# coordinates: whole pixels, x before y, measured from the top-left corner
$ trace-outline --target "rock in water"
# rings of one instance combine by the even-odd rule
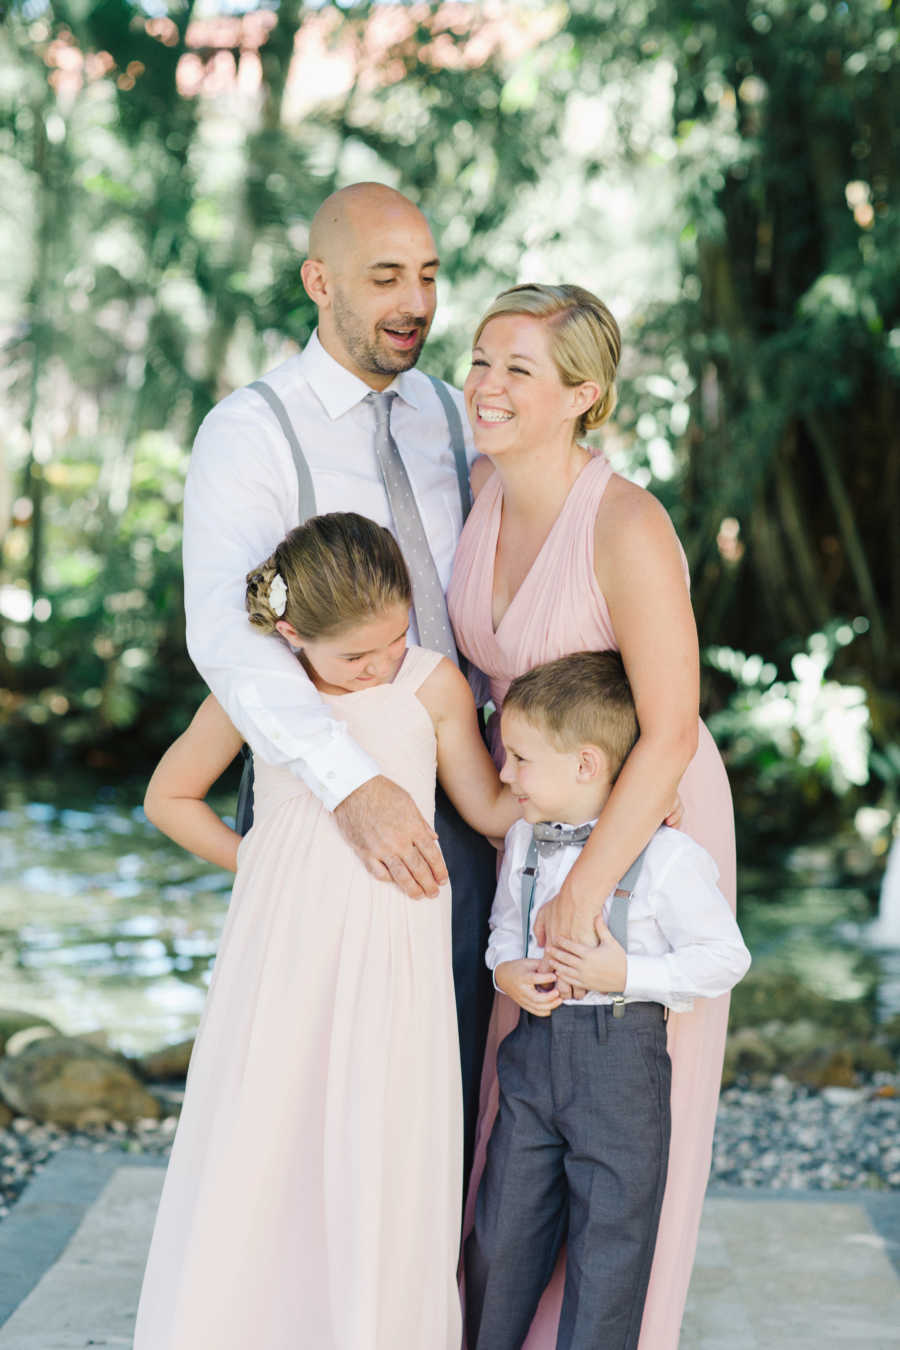
[[[137,1068],[145,1079],[156,1082],[182,1080],[186,1077],[194,1042],[193,1038],[164,1047],[137,1060]]]
[[[116,1120],[128,1123],[144,1118],[160,1118],[160,1107],[121,1057],[111,1055],[77,1038],[56,1036],[31,1042],[17,1057],[0,1059],[0,1094],[15,1111],[34,1119],[77,1128]]]
[[[10,1057],[14,1057],[21,1053],[27,1046],[37,1040],[60,1035],[58,1029],[48,1026],[32,1026],[13,1033],[6,1042],[5,1054]]]
[[[40,1015],[21,1010],[0,1008],[0,1054],[4,1053],[7,1041],[18,1032],[36,1027],[48,1027],[58,1034],[57,1030],[49,1020]]]

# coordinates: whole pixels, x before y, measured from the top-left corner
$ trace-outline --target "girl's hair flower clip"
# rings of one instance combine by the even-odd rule
[[[269,604],[276,617],[281,618],[285,613],[287,601],[287,589],[285,581],[280,574],[276,572],[269,586],[268,599]]]

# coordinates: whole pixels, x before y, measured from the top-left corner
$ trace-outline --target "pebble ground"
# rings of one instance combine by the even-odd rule
[[[900,1190],[900,1076],[880,1075],[867,1087],[811,1090],[778,1076],[765,1086],[734,1085],[722,1093],[717,1120],[711,1183],[748,1188],[792,1191],[857,1189]],[[0,1219],[6,1216],[34,1173],[58,1150],[69,1145],[97,1152],[168,1155],[178,1118],[174,1113],[158,1121],[146,1120],[130,1128],[119,1123],[79,1133],[17,1117],[0,1135]]]

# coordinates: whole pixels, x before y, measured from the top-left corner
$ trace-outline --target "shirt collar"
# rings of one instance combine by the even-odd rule
[[[299,370],[331,420],[336,420],[356,406],[372,391],[369,385],[338,362],[323,347],[316,329],[299,357]],[[425,377],[415,370],[400,372],[387,387],[416,410],[420,410],[419,381]]]
[[[565,826],[567,828],[580,828],[584,826],[589,826],[593,829],[597,823],[600,817],[596,817],[573,825],[571,822],[555,821],[549,821],[548,824]]]

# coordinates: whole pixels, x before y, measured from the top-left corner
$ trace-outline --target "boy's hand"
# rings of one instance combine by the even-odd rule
[[[601,915],[596,918],[595,927],[600,946],[591,946],[564,938],[557,939],[556,943],[545,950],[545,957],[550,961],[560,980],[593,992],[606,993],[619,993],[624,991],[627,978],[627,954],[606,926]]]
[[[541,968],[542,962],[536,959],[519,959],[500,963],[495,967],[494,975],[497,986],[524,1010],[541,1017],[549,1016],[552,1011],[562,1003],[553,973]]]

